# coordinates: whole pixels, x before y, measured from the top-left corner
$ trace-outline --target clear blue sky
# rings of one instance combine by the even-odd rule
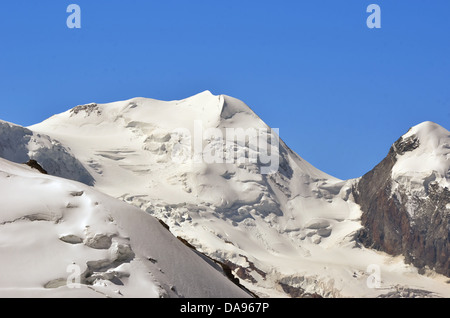
[[[281,137],[298,154],[323,171],[343,179],[358,177],[368,171],[386,155],[391,144],[412,126],[428,119],[450,129],[450,0],[394,0],[385,1],[377,0],[289,0],[268,1],[262,0],[157,0],[69,0],[9,1],[0,3],[0,119],[27,126],[80,104],[91,102],[103,103],[140,96],[165,100],[182,99],[207,89],[216,94],[227,94],[243,100],[269,125],[280,130]],[[66,8],[71,2],[81,6],[81,29],[68,29]],[[368,29],[366,8],[371,2],[381,6],[381,29]]]

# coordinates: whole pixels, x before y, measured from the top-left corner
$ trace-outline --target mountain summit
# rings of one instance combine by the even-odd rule
[[[360,204],[363,212],[362,217],[362,223],[364,227],[359,236],[365,245],[379,249],[395,255],[403,254],[407,262],[412,263],[424,271],[425,267],[433,269],[440,273],[450,276],[449,250],[450,246],[449,236],[450,214],[450,193],[449,189],[450,175],[450,132],[435,123],[429,122],[424,122],[412,128],[393,144],[386,158],[371,171],[362,177],[354,189],[355,201]]]

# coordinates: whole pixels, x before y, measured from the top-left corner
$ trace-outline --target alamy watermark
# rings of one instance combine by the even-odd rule
[[[76,28],[77,29],[81,28],[81,7],[77,4],[71,4],[67,6],[66,12],[71,14],[66,18],[66,24],[68,28],[72,29]],[[367,18],[366,23],[367,27],[371,29],[377,29],[381,28],[381,7],[377,4],[371,4],[367,6],[366,12],[371,14]]]
[[[366,11],[367,13],[371,13],[367,18],[366,23],[367,27],[371,29],[377,28],[377,29],[381,28],[381,9],[379,5],[375,4],[371,4],[367,7]]]
[[[67,6],[66,12],[71,14],[67,17],[66,22],[67,27],[71,29],[76,28],[81,28],[81,9],[79,5],[75,4],[71,4]]]
[[[180,128],[174,129],[171,133],[171,139],[175,141],[171,156],[173,161],[180,164],[189,162],[196,163],[227,163],[246,164],[244,163],[259,164],[261,174],[272,174],[278,170],[279,162],[279,129],[255,128],[226,128],[222,129],[218,128],[203,128],[203,122],[200,120],[194,120],[193,136],[190,129],[184,128]]]
[[[380,288],[381,286],[381,269],[379,265],[375,264],[371,264],[367,266],[366,273],[370,274],[367,278],[366,283],[367,287],[372,289],[375,288]]]
[[[69,288],[81,288],[81,269],[79,265],[73,264],[71,264],[67,266],[66,271],[68,273],[70,273],[66,281],[66,286]]]

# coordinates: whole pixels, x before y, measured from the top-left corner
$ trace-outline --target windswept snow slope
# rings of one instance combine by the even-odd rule
[[[229,265],[248,287],[262,296],[301,296],[311,292],[325,296],[344,296],[373,297],[409,287],[449,296],[450,292],[444,278],[420,276],[414,267],[405,265],[402,258],[396,258],[358,246],[354,239],[356,233],[360,228],[360,207],[351,199],[354,180],[346,181],[339,180],[315,168],[289,149],[282,140],[274,138],[269,127],[243,102],[225,95],[216,96],[207,91],[183,100],[166,102],[143,98],[138,98],[107,104],[91,104],[78,106],[29,128],[35,132],[49,135],[67,145],[95,179],[95,187],[101,191],[135,205],[165,221],[174,234],[183,237],[202,252]],[[382,284],[375,288],[367,282],[374,266],[381,271]],[[240,140],[228,131],[232,128],[248,132],[248,139]],[[256,140],[249,129],[258,130]],[[213,160],[221,157],[231,159],[220,162]],[[264,169],[273,166],[274,170],[267,174]]]
[[[178,240],[153,217],[137,208],[110,197],[80,183],[39,173],[31,168],[0,159],[0,191],[1,195],[0,222],[0,297],[249,297],[246,293],[231,282],[217,266],[201,257]]]
[[[63,145],[58,141],[46,135],[35,133],[28,129],[17,125],[0,120],[0,157],[18,163],[24,163],[31,159],[37,160],[40,164],[49,174],[77,181],[90,185],[95,181],[84,167],[73,155],[68,148]]]

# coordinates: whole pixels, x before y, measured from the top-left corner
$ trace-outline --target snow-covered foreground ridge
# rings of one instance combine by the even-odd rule
[[[394,256],[362,246],[356,238],[361,229],[361,208],[354,200],[355,187],[359,180],[339,180],[315,168],[295,153],[243,102],[225,95],[216,96],[207,91],[183,100],[167,101],[138,98],[113,103],[80,105],[20,132],[32,138],[11,138],[0,136],[0,152],[8,146],[8,159],[14,160],[14,149],[21,149],[25,159],[36,159],[46,170],[67,171],[65,157],[46,156],[56,159],[49,164],[35,158],[35,153],[55,153],[54,144],[69,157],[80,163],[72,176],[58,175],[80,181],[80,176],[86,177],[95,189],[138,207],[168,224],[171,232],[185,240],[199,251],[229,266],[246,287],[262,297],[302,297],[313,294],[328,297],[416,296],[450,297],[450,288],[446,277],[429,270],[420,275],[414,266],[405,264],[403,256]],[[420,181],[421,176],[429,177],[427,167],[422,166],[421,174],[414,172],[414,157],[432,150],[421,146],[398,160],[392,171],[393,180],[411,180]],[[448,180],[448,134],[432,140],[442,152],[433,154],[438,159],[428,158],[427,164],[436,174],[436,179],[442,187]],[[425,123],[414,128],[419,139],[437,135],[436,131],[427,133],[435,123]],[[134,235],[145,236],[140,227]]]
[[[80,183],[42,174],[31,168],[0,159],[0,183],[2,203],[0,217],[0,297],[249,297],[249,295],[231,282],[222,272],[221,268],[188,248],[171,234],[153,216]]]

